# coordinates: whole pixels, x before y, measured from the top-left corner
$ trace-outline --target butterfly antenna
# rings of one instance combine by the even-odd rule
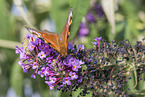
[[[33,30],[33,29],[27,26],[24,27],[29,31]]]

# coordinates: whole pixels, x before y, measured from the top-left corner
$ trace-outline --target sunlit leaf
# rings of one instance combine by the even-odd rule
[[[77,90],[72,92],[72,97],[76,97],[80,95],[80,94],[83,90],[79,88]],[[94,92],[91,91],[86,91],[89,93],[83,97],[92,97],[92,93]]]
[[[137,1],[135,0],[126,0],[128,1],[125,1],[121,4],[122,8],[123,12],[124,10],[124,15],[127,21],[127,25],[126,25],[124,37],[126,39],[128,39],[132,42],[130,43],[135,43],[136,39],[137,41],[137,36],[139,35],[139,31],[136,29],[135,25],[137,22],[139,18],[137,15],[137,9],[138,11],[137,7],[136,3],[137,5]]]
[[[127,39],[129,39],[132,44],[135,44],[137,39],[138,34],[139,36],[139,31],[135,28],[135,24],[136,22],[134,20],[130,19],[128,19],[127,24],[125,30],[124,38]]]
[[[130,75],[127,79],[126,88],[126,90],[128,93],[134,92],[135,81],[133,72],[132,71]]]
[[[60,33],[62,31],[68,16],[70,5],[69,7],[69,3],[68,0],[51,0],[52,4],[51,7],[52,7],[51,11],[51,15],[55,22],[56,26],[56,33]]]
[[[70,95],[70,91],[66,91],[68,92],[62,92],[60,96],[61,97],[68,97]]]
[[[76,34],[79,28],[79,26],[82,20],[82,17],[85,16],[88,10],[90,4],[90,0],[69,0],[70,5],[73,9],[73,16],[71,29],[70,33],[71,31],[70,36],[70,40],[74,39],[73,38]]]
[[[145,73],[141,74],[138,82],[138,90],[140,90],[145,89],[145,88],[144,84],[145,86],[144,79],[145,74],[143,74]]]
[[[105,13],[110,24],[112,28],[112,33],[115,34],[115,23],[114,10],[114,0],[101,0],[102,2],[102,6]]]
[[[14,40],[15,39],[14,36],[14,26],[15,20],[13,16],[9,13],[8,13],[5,0],[0,0],[0,38],[3,39],[10,39]]]
[[[81,91],[82,92],[83,91],[79,88],[77,90],[72,92],[72,97],[75,97],[79,95]]]
[[[91,30],[89,36],[87,37],[89,40],[87,44],[86,42],[86,47],[89,48],[93,47],[93,46],[92,42],[96,41],[94,39],[97,37],[101,37],[99,35],[99,31],[98,33],[96,26],[93,24],[91,24]]]

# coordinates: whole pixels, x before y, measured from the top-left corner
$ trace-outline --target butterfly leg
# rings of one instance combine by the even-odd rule
[[[60,55],[61,54],[59,54],[54,62],[54,64],[56,64]],[[57,64],[57,66],[58,66],[58,65]]]
[[[56,62],[60,56],[60,53],[57,57]]]

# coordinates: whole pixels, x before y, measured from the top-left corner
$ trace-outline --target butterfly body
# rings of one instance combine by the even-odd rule
[[[69,33],[69,28],[72,22],[72,9],[71,7],[68,18],[65,24],[63,31],[62,30],[61,34],[57,34],[57,33],[50,32],[47,30],[40,31],[38,30],[33,29],[29,27],[26,27],[29,32],[30,32],[41,39],[45,41],[44,42],[51,46],[52,47],[56,50],[62,55],[65,56],[67,55],[67,50],[69,37],[70,31]]]

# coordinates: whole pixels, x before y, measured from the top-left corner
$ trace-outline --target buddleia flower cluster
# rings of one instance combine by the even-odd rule
[[[57,59],[57,58],[59,55],[59,53],[47,44],[40,39],[36,37],[32,34],[28,34],[26,39],[25,40],[22,44],[22,47],[17,47],[16,45],[16,54],[20,54],[20,58],[18,63],[21,67],[22,66],[24,72],[27,73],[32,69],[34,70],[34,72],[31,76],[32,78],[36,78],[36,75],[38,75],[45,79],[45,83],[50,87],[50,90],[54,89],[54,85],[55,86],[59,83],[60,86],[63,87],[67,85],[69,86],[72,85],[73,82],[71,81],[77,81],[78,83],[82,81],[82,78],[80,74],[79,73],[82,64],[84,64],[84,62],[70,55],[66,56],[65,58],[61,56]],[[68,47],[69,51],[70,50],[72,49],[72,45],[70,43]]]
[[[97,38],[96,37],[92,43],[93,46],[94,44],[94,48],[86,49],[85,49],[84,45],[77,45],[79,46],[74,45],[74,46],[69,43],[68,45],[68,49],[67,56],[63,56],[58,53],[60,52],[58,52],[43,41],[32,34],[28,34],[25,40],[22,44],[22,47],[20,47],[16,46],[16,54],[20,54],[20,58],[18,63],[21,67],[22,65],[23,70],[25,73],[29,73],[30,69],[34,71],[32,75],[30,76],[35,79],[37,75],[45,79],[45,83],[49,86],[50,90],[54,89],[55,86],[59,87],[57,89],[64,92],[67,91],[75,91],[79,88],[82,90],[79,95],[84,96],[90,93],[91,93],[93,97],[99,96],[116,95],[125,96],[130,95],[128,91],[130,90],[125,88],[125,84],[129,81],[127,80],[132,78],[131,75],[132,71],[137,71],[136,77],[137,81],[140,77],[140,74],[145,73],[145,68],[144,64],[145,60],[145,42],[144,40],[137,43],[134,48],[130,43],[129,40],[122,41],[118,43],[118,44],[113,41],[111,43],[107,43],[106,40],[102,39],[102,37]],[[133,87],[136,88],[136,85]]]

